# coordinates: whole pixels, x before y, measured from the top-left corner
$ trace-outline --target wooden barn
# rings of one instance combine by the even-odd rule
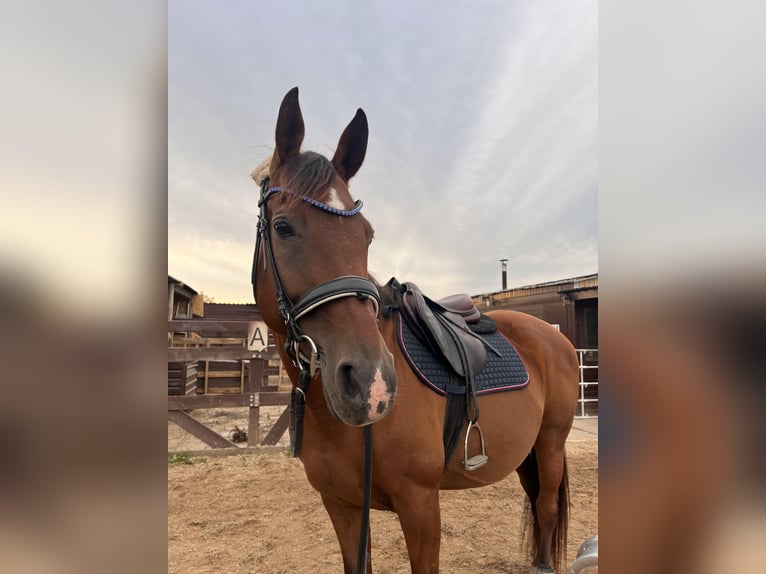
[[[203,312],[202,305],[202,296],[194,289],[168,274],[168,321],[189,319],[201,316]],[[168,361],[168,395],[186,395],[195,393],[198,385],[198,361]],[[168,347],[173,347],[179,339],[185,339],[188,333],[175,333],[168,330]]]
[[[571,278],[519,287],[472,296],[474,303],[483,311],[499,309],[508,309],[523,312],[537,317],[551,324],[562,332],[576,348],[580,365],[580,399],[577,412],[578,416],[597,416],[598,412],[598,273]]]
[[[473,296],[473,301],[481,310],[508,309],[519,311],[533,315],[557,327],[572,343],[577,349],[598,349],[598,273],[577,277],[519,287]]]
[[[203,314],[203,297],[195,290],[172,276],[168,275],[168,320],[181,319],[190,319],[193,317],[201,317]]]

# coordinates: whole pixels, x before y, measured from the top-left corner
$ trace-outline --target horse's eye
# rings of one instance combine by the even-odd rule
[[[281,220],[274,222],[273,226],[276,233],[280,238],[285,238],[294,235],[294,232],[291,226],[285,221]]]

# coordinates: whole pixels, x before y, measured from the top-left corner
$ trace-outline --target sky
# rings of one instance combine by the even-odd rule
[[[376,230],[369,256],[369,270],[383,283],[391,276],[417,284],[433,298],[461,292],[473,295],[501,290],[501,259],[508,259],[509,288],[598,272],[598,12],[595,0],[440,2],[397,2],[337,0],[312,2],[170,0],[168,7],[168,273],[218,302],[251,303],[250,268],[255,237],[258,188],[248,174],[273,151],[277,110],[285,92],[297,85],[307,133],[302,147],[331,157],[341,133],[360,106],[368,117],[370,136],[365,162],[350,184],[351,195],[364,201],[364,214]]]

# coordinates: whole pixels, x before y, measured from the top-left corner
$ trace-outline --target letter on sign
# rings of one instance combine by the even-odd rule
[[[264,351],[268,345],[268,332],[266,324],[263,322],[250,322],[248,330],[248,350],[257,351]]]

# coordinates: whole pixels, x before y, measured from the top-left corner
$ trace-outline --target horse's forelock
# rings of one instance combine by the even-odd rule
[[[293,194],[319,199],[329,188],[335,182],[336,172],[334,167],[328,159],[320,154],[313,152],[304,152],[290,161],[284,166],[285,170],[282,178],[284,182],[283,186],[290,190]]]
[[[337,174],[332,162],[320,154],[311,151],[302,153],[289,161],[279,169],[280,173],[280,186],[284,189],[289,190],[290,194],[280,199],[289,203],[296,201],[305,196],[324,201],[326,195],[335,189],[334,184]],[[250,175],[257,185],[261,185],[265,179],[270,177],[270,171],[273,154],[259,163],[252,171]]]

